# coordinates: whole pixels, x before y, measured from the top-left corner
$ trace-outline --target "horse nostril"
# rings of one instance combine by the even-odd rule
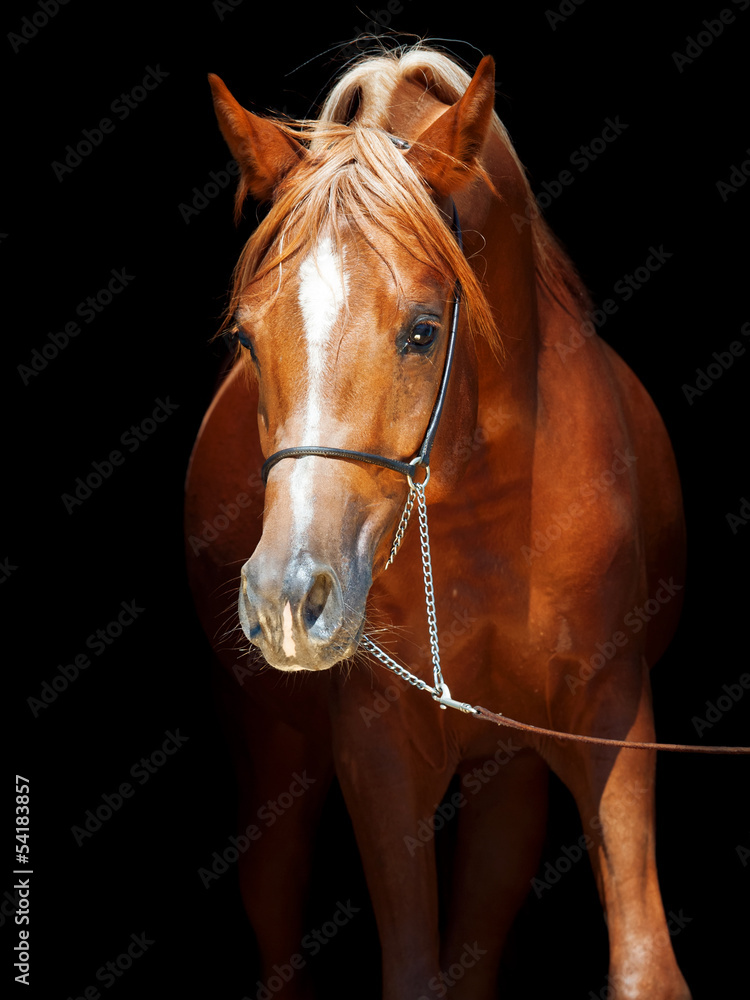
[[[332,579],[328,573],[323,572],[316,577],[315,582],[308,593],[303,609],[303,617],[306,628],[310,630],[318,620],[324,609],[332,588]]]

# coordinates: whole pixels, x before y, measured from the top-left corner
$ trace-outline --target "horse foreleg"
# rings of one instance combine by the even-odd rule
[[[383,1000],[412,1000],[433,995],[430,984],[439,975],[438,901],[434,841],[431,831],[431,819],[449,783],[452,771],[432,769],[412,747],[402,720],[395,711],[366,726],[355,706],[353,710],[336,712],[333,719],[334,753],[337,773],[354,829],[382,945]]]
[[[307,966],[289,963],[300,951],[300,941],[309,929],[305,924],[305,908],[308,901],[312,859],[312,845],[333,770],[327,719],[322,717],[319,732],[304,733],[289,726],[252,701],[243,697],[238,713],[236,692],[232,692],[235,700],[233,725],[230,730],[238,787],[240,845],[238,865],[242,899],[257,940],[260,957],[260,980],[277,1000],[299,1000],[313,996]]]
[[[549,743],[542,749],[548,762],[574,795],[580,813],[599,892],[606,913],[610,945],[609,991],[615,1000],[689,1000],[690,992],[676,963],[659,888],[655,861],[654,800],[655,755],[653,751],[618,749],[582,744]],[[627,695],[618,681],[618,689],[592,681],[585,712],[554,714],[555,728],[586,726],[582,731],[637,741],[655,740],[648,676],[645,665],[639,675],[623,664],[613,676],[631,677],[630,713],[626,713]]]
[[[530,882],[537,868],[544,841],[547,809],[548,766],[534,751],[522,750],[510,735],[503,736],[494,755],[483,761],[473,761],[463,769],[457,842],[455,848],[449,917],[441,963],[441,975],[452,999],[489,1000],[496,996],[498,972],[506,936],[520,906],[528,894]]]

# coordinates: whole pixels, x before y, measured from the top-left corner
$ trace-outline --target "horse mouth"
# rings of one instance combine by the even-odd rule
[[[347,640],[332,643],[323,648],[317,646],[302,648],[298,646],[289,653],[282,651],[281,656],[265,644],[248,636],[251,643],[259,648],[269,666],[282,672],[292,673],[301,672],[319,672],[328,670],[352,658],[358,650],[364,627],[363,623],[355,635]]]

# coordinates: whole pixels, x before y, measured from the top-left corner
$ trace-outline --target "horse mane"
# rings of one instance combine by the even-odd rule
[[[353,117],[368,90],[383,94],[391,90],[401,81],[420,83],[441,103],[451,105],[458,101],[466,90],[472,77],[454,58],[441,51],[419,42],[410,46],[401,46],[391,50],[379,49],[376,54],[364,56],[335,84],[325,100],[320,115],[321,120],[344,122]],[[525,220],[530,226],[535,265],[539,279],[557,301],[571,311],[590,308],[588,293],[572,261],[546,222],[529,183],[526,171],[518,156],[507,131],[497,113],[493,112],[492,128],[515,163],[525,189],[527,208]]]
[[[237,262],[225,328],[233,319],[249,286],[280,267],[304,244],[310,233],[328,233],[340,248],[342,235],[351,227],[378,226],[417,259],[433,269],[439,277],[461,281],[464,305],[472,333],[484,337],[498,357],[504,355],[500,331],[479,279],[465,257],[427,189],[389,133],[385,98],[402,81],[420,83],[437,99],[448,106],[458,101],[472,78],[451,56],[419,44],[363,57],[341,77],[324,100],[318,119],[311,120],[272,119],[276,125],[308,147],[308,155],[276,189],[271,209],[248,240]],[[574,316],[589,304],[586,291],[570,259],[545,222],[506,129],[494,112],[492,127],[516,163],[527,193],[527,215],[538,281]],[[479,165],[475,172],[492,183]],[[378,110],[374,117],[368,113],[373,106]]]

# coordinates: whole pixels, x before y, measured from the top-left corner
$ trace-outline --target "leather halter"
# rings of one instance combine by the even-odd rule
[[[365,452],[325,446],[300,446],[283,449],[271,455],[265,462],[261,471],[262,481],[266,484],[270,470],[282,459],[315,456],[359,461],[380,466],[402,474],[411,480],[417,466],[423,466],[429,474],[429,459],[439,424],[447,392],[454,354],[460,308],[461,286],[457,280],[454,287],[454,300],[442,377],[433,408],[422,443],[416,455],[409,462]],[[459,248],[463,250],[462,235],[456,207],[452,204],[452,226]]]

